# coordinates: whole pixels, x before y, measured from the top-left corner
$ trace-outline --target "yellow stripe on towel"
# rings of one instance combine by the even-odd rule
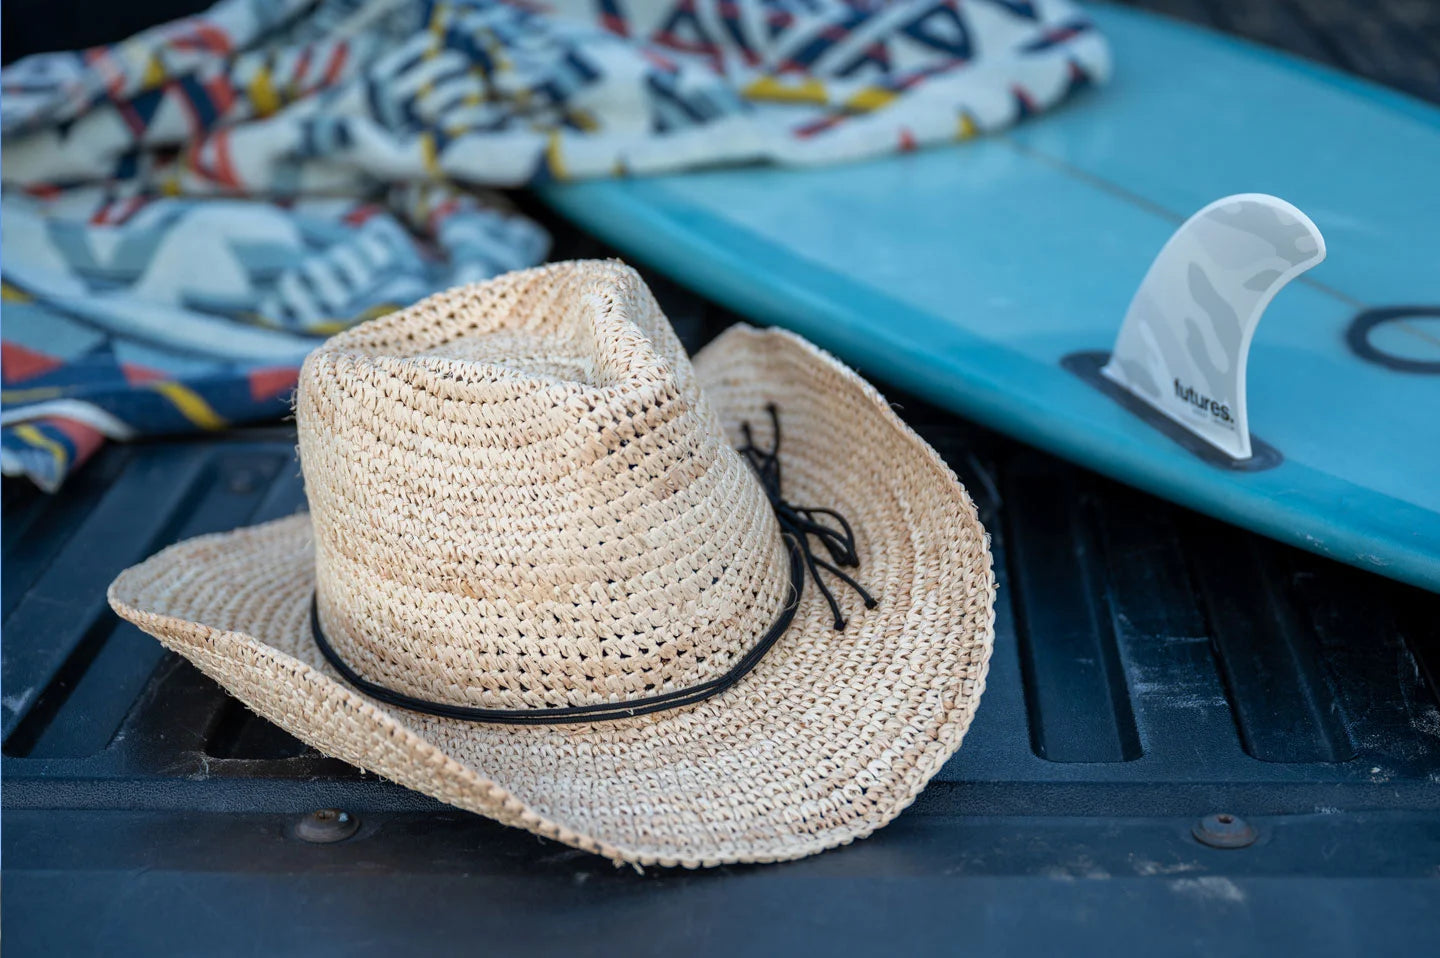
[[[259,64],[247,87],[248,97],[255,110],[257,116],[267,116],[275,112],[281,105],[279,97],[272,84],[269,68],[264,64]]]
[[[64,446],[40,432],[35,426],[23,422],[15,427],[14,434],[31,445],[49,452],[56,461],[58,474],[63,474],[68,458],[68,453]]]
[[[747,99],[763,101],[778,102],[824,104],[828,101],[828,95],[824,84],[821,80],[813,78],[799,83],[785,83],[774,77],[760,77],[742,89],[742,95]]]
[[[180,383],[172,381],[156,381],[145,384],[148,388],[153,389],[169,399],[182,414],[193,424],[207,430],[218,430],[226,428],[228,424],[198,393]]]

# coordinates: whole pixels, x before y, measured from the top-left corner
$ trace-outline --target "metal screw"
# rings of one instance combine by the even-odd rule
[[[1192,828],[1192,833],[1196,840],[1208,846],[1223,849],[1243,848],[1253,844],[1259,836],[1253,826],[1240,817],[1230,813],[1218,813],[1202,817]]]
[[[359,820],[345,811],[331,808],[327,808],[314,811],[302,817],[295,823],[294,830],[295,837],[307,842],[321,844],[333,843],[345,840],[355,834],[359,827]]]

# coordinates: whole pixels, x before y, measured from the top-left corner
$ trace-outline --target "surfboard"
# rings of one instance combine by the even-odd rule
[[[1123,8],[1089,7],[1112,46],[1117,71],[1111,84],[1007,133],[872,162],[813,169],[756,168],[547,186],[541,194],[554,208],[635,258],[755,320],[793,328],[869,374],[1121,481],[1317,553],[1440,591],[1440,110],[1379,87],[1218,34]],[[1249,355],[1249,426],[1265,458],[1241,469],[1182,442],[1078,369],[1077,358],[1109,351],[1142,278],[1167,239],[1188,216],[1223,195],[1273,193],[1304,211],[1324,235],[1329,258],[1279,292],[1257,326]]]

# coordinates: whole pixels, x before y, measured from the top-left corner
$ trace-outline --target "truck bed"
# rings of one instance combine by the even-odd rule
[[[964,480],[992,537],[1000,593],[991,680],[964,746],[905,814],[869,840],[797,863],[693,872],[627,868],[445,806],[316,753],[244,708],[189,665],[108,611],[103,591],[115,573],[174,540],[286,515],[304,507],[291,427],[285,425],[193,439],[108,446],[55,497],[6,479],[3,492],[3,936],[14,953],[616,953],[957,952],[976,953],[1381,954],[1434,949],[1440,912],[1440,597],[1377,578],[1198,516],[1011,442],[880,383],[882,390]],[[1321,24],[1316,5],[1171,3],[1159,6],[1303,49],[1303,53],[1366,73],[1364,33]],[[652,275],[647,276],[688,347],[694,350],[738,318]],[[359,826],[349,838],[323,845],[299,838],[298,823],[320,808],[343,809]],[[553,220],[558,258],[611,255],[596,242]],[[1422,46],[1434,65],[1435,24],[1404,33]],[[1422,96],[1430,73],[1406,72]]]
[[[198,671],[107,610],[103,591],[114,573],[176,539],[286,515],[304,506],[290,427],[242,430],[208,441],[158,441],[108,448],[56,498],[8,481],[4,489],[3,755],[7,944],[91,952],[230,942],[281,950],[484,943],[504,953],[538,941],[575,954],[601,946],[644,954],[681,946],[717,954],[743,946],[958,946],[972,935],[1013,948],[1061,941],[1093,953],[1143,942],[1248,953],[1281,938],[1320,954],[1404,946],[1433,934],[1440,855],[1440,597],[1382,580],[1214,522],[1022,447],[887,387],[887,396],[963,478],[992,534],[1000,597],[990,682],[967,742],[908,812],[870,840],[801,863],[696,873],[632,870],[444,806],[313,752],[234,701]],[[736,318],[650,275],[686,346],[695,349]],[[307,844],[293,830],[308,812],[335,807],[359,820],[358,832],[337,844]],[[1235,830],[1206,816],[1234,816],[1255,830],[1248,848],[1215,848],[1200,839]],[[563,255],[606,255],[606,249],[560,226]]]

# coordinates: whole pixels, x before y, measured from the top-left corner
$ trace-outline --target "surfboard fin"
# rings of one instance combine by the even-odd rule
[[[1305,214],[1284,200],[1265,194],[1237,194],[1217,200],[1193,215],[1174,233],[1153,262],[1130,305],[1108,361],[1100,374],[1233,460],[1249,460],[1253,453],[1246,406],[1246,365],[1252,337],[1264,311],[1281,287],[1325,258],[1326,250],[1321,232]]]

